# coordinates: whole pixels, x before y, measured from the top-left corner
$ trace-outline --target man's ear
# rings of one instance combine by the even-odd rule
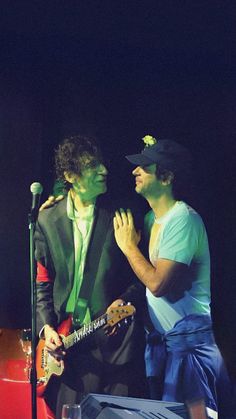
[[[174,178],[174,173],[172,171],[168,171],[168,169],[162,176],[162,177],[161,181],[164,186],[168,186],[169,185],[173,182]]]
[[[65,171],[64,174],[64,176],[67,182],[71,183],[71,184],[75,183],[75,182],[77,179],[77,175],[75,173],[67,171]]]

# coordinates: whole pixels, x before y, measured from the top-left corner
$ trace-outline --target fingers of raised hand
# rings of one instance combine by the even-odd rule
[[[64,199],[64,195],[59,195],[55,198],[55,202],[59,202]]]
[[[129,225],[133,226],[134,222],[133,224],[133,218],[132,213],[130,209],[127,209],[127,221]]]
[[[128,218],[127,214],[123,208],[119,208],[121,209],[115,211],[115,215],[116,225],[118,227],[125,225],[129,224],[128,223]]]
[[[42,211],[43,209],[51,207],[53,204],[54,206],[55,201],[55,197],[53,196],[49,196],[47,200],[40,206],[39,211]]]
[[[118,228],[123,225],[123,223],[121,215],[119,210],[116,210],[115,212],[115,216],[114,218],[116,223],[116,227]]]
[[[113,218],[113,224],[114,230],[117,230],[119,227],[118,220],[117,222],[116,214]]]
[[[64,199],[64,195],[60,195],[56,197],[55,198],[52,194],[51,196],[49,196],[47,200],[42,204],[39,210],[40,211],[42,211],[44,209],[49,208],[53,206],[57,203]]]

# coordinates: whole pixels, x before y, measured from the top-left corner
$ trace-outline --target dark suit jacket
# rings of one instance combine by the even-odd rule
[[[74,275],[74,245],[72,223],[67,217],[66,208],[66,198],[53,207],[42,211],[39,215],[35,233],[35,252],[36,258],[47,270],[52,281],[37,282],[37,315],[38,331],[45,324],[49,324],[55,327],[66,318],[65,307],[73,285]],[[138,319],[145,299],[144,288],[135,280],[127,262],[115,242],[113,230],[113,213],[98,205],[95,210],[95,219],[86,258],[83,284],[91,284],[92,291],[89,303],[92,319],[106,311],[107,306],[120,297],[136,306]],[[119,364],[127,362],[137,350],[137,345],[142,348],[142,342],[138,341],[143,339],[141,320],[139,319],[132,323],[130,327],[114,337],[106,337],[102,330],[95,333],[96,344],[100,347],[106,361]]]

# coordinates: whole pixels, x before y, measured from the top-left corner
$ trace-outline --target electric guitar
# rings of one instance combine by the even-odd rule
[[[135,313],[135,307],[129,304],[126,305],[110,308],[106,313],[77,330],[70,333],[72,325],[72,316],[62,322],[57,331],[60,336],[62,337],[63,347],[66,350],[70,348],[88,336],[92,334],[97,330],[107,325],[111,327],[118,325],[123,321],[127,322],[128,318],[132,319]],[[54,375],[59,377],[64,372],[64,363],[63,359],[55,359],[55,353],[48,351],[45,347],[45,340],[40,338],[36,351],[36,360],[37,382],[37,396],[42,397],[50,379]]]

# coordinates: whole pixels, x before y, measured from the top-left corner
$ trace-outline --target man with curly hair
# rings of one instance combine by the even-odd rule
[[[113,213],[96,198],[107,191],[106,179],[108,174],[99,147],[94,139],[81,136],[75,136],[66,139],[58,146],[55,155],[57,177],[65,182],[65,187],[68,192],[65,198],[51,207],[40,212],[35,233],[35,251],[37,263],[37,328],[44,334],[46,347],[49,352],[59,353],[63,346],[57,327],[72,313],[75,327],[86,324],[105,312],[109,305],[117,306],[126,300],[138,306],[143,294],[138,287],[124,256],[115,242],[113,228]],[[66,352],[65,368],[60,380],[51,379],[46,390],[46,398],[52,407],[57,397],[57,417],[61,417],[61,408],[63,403],[79,403],[87,393],[100,393],[123,396],[144,396],[144,384],[142,340],[142,327],[138,324],[139,311],[137,308],[136,319],[131,325],[111,335],[105,334],[102,328]],[[53,395],[56,388],[57,395]]]

